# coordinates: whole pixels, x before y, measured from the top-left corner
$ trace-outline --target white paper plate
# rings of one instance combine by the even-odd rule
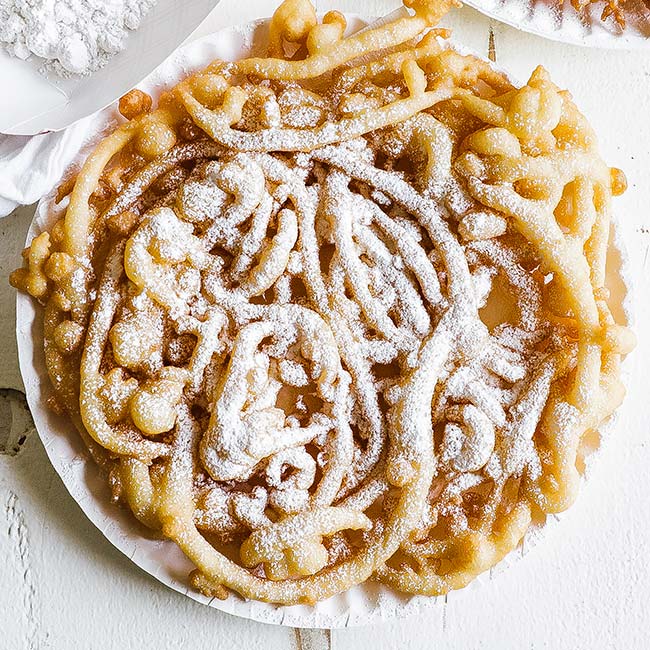
[[[127,36],[126,48],[110,60],[108,64],[88,77],[64,79],[52,74],[46,78],[38,72],[44,61],[35,55],[24,61],[12,57],[0,46],[0,86],[4,92],[0,107],[0,133],[26,135],[63,129],[80,119],[106,106],[125,93],[153,70],[183,42],[217,4],[220,0],[158,0],[142,21],[140,28]]]
[[[87,516],[112,544],[141,568],[166,585],[202,603],[223,611],[262,622],[299,627],[336,628],[363,625],[393,617],[409,615],[434,606],[442,599],[400,594],[381,584],[368,582],[313,606],[283,606],[246,600],[232,593],[226,601],[208,598],[189,588],[187,578],[193,567],[174,542],[155,539],[127,510],[111,505],[108,485],[90,458],[75,428],[66,418],[57,416],[44,404],[51,391],[42,348],[43,333],[41,309],[26,295],[18,294],[16,311],[19,360],[27,398],[37,430],[52,464],[70,493]],[[175,84],[191,70],[204,66],[215,58],[236,59],[255,53],[254,43],[264,42],[268,23],[259,21],[245,28],[228,28],[188,45],[176,53],[138,87],[157,96],[164,88]],[[27,237],[27,243],[59,218],[63,210],[54,204],[54,191],[40,202]],[[100,111],[88,125],[88,139],[78,158],[83,159],[102,134],[114,124],[117,114],[114,106]],[[557,517],[548,517],[545,525],[532,527],[526,535],[523,543],[501,562],[491,573],[499,572],[521,557],[533,547],[547,527],[557,521]],[[627,295],[625,279],[615,283],[618,290],[615,300],[623,303]],[[356,16],[347,16],[352,31],[366,24]],[[488,578],[486,574],[472,582],[466,589],[476,588]],[[620,262],[610,265],[618,279],[622,277]],[[625,260],[617,251],[614,258]]]
[[[632,49],[650,47],[650,6],[645,4],[643,0],[627,0],[625,14],[628,25],[623,32],[611,17],[604,22],[600,19],[605,3],[601,2],[587,6],[582,15],[574,9],[569,0],[461,0],[467,5],[491,17],[521,30],[554,40],[581,46],[620,49]]]

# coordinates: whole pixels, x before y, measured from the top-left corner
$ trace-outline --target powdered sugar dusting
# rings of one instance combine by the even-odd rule
[[[203,241],[203,250],[179,250],[171,230],[158,229],[147,245],[150,254],[171,261],[172,271],[150,277],[151,296],[162,306],[176,333],[197,331],[211,305],[228,315],[219,327],[205,328],[217,333],[217,351],[203,373],[165,378],[185,383],[187,394],[210,412],[216,377],[224,376],[240,329],[267,322],[273,334],[255,348],[253,372],[248,374],[252,407],[245,405],[240,415],[261,414],[290,431],[308,428],[310,416],[322,426],[307,445],[315,444],[320,450],[298,446],[271,453],[261,467],[265,485],[246,492],[241,485],[218,481],[204,472],[195,476],[194,486],[203,499],[195,518],[205,530],[241,535],[269,525],[266,507],[289,516],[304,509],[320,488],[317,468],[328,468],[337,454],[354,460],[326,484],[322,499],[362,512],[391,488],[371,473],[381,469],[376,453],[389,445],[398,452],[390,460],[400,467],[426,452],[434,431],[406,425],[394,436],[391,408],[405,398],[404,387],[394,376],[425,369],[409,387],[411,397],[400,421],[410,425],[416,412],[425,412],[432,379],[443,389],[433,394],[435,423],[452,427],[448,446],[436,432],[439,479],[444,483],[435,515],[453,519],[454,530],[470,530],[458,500],[475,494],[493,478],[537,471],[537,452],[530,440],[530,424],[547,398],[550,378],[563,361],[534,349],[550,331],[534,294],[528,301],[525,266],[501,253],[509,247],[489,247],[487,240],[506,234],[480,216],[470,238],[457,237],[455,224],[478,207],[452,175],[435,186],[436,199],[427,205],[413,179],[390,168],[374,171],[373,148],[356,140],[335,150],[294,157],[248,154],[235,162],[262,168],[264,183],[263,199],[255,209],[241,211],[241,197],[217,185],[221,180],[238,185],[232,173],[208,177],[197,172],[183,199],[187,181],[168,205],[181,221],[192,224],[192,235]],[[340,377],[348,376],[351,403],[343,404],[340,421],[352,423],[352,448],[331,449],[346,439],[332,423],[332,402],[323,406],[297,394],[291,415],[277,404],[281,388],[301,389],[318,384],[311,350],[296,347],[298,312],[290,313],[295,304],[317,313],[333,336],[341,363]],[[295,212],[298,230],[284,268],[263,295],[251,295],[248,279],[277,233],[278,214],[284,208]],[[518,317],[487,327],[479,313],[497,284],[505,280],[527,301]],[[328,547],[330,563],[348,555],[344,531],[335,532]],[[227,446],[226,460],[240,467],[250,451]],[[232,228],[208,229],[216,214],[227,212]],[[345,253],[325,263],[318,254],[333,244]],[[188,304],[189,310],[169,306],[169,287]],[[259,430],[253,419],[244,422],[249,440],[255,440]],[[201,434],[207,430],[207,415],[184,414],[182,419],[199,417]],[[572,409],[559,405],[558,417],[570,424]],[[285,228],[276,241],[281,250],[291,238]],[[263,277],[272,279],[278,271],[265,265]],[[136,310],[148,310],[143,299],[135,301]],[[191,449],[199,439],[188,437],[184,443]],[[266,301],[290,310],[269,310]],[[198,358],[206,347],[201,342],[195,346]],[[353,290],[357,289],[369,300],[360,301]],[[332,396],[326,381],[321,394]],[[338,161],[319,157],[341,154]],[[510,444],[511,456],[499,453]],[[434,328],[438,335],[434,342],[429,336]]]

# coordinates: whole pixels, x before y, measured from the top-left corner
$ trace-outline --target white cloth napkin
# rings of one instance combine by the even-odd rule
[[[49,192],[60,179],[63,173],[80,149],[87,131],[87,123],[94,118],[90,116],[61,131],[31,136],[18,136],[0,135],[0,217],[6,216],[19,205],[33,203]]]

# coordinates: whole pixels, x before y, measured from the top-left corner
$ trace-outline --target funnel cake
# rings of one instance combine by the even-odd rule
[[[482,60],[453,51],[435,25],[449,7],[448,2],[411,1],[411,16],[345,37],[346,18],[332,11],[319,22],[308,0],[286,0],[270,22],[268,57],[213,63],[163,94],[155,111],[146,94],[134,90],[119,102],[126,121],[98,145],[74,180],[61,186],[58,201],[67,202],[65,217],[33,240],[11,282],[44,304],[45,357],[53,389],[51,406],[69,414],[112,488],[114,498],[151,529],[176,542],[197,567],[188,580],[203,593],[225,599],[232,589],[244,597],[282,604],[313,603],[373,578],[407,593],[440,594],[463,586],[516,548],[533,519],[566,509],[578,494],[581,440],[614,411],[624,395],[619,376],[620,358],[634,346],[631,333],[613,320],[604,283],[612,196],[625,190],[623,173],[607,167],[598,155],[594,134],[565,91],[559,91],[540,67],[520,89]]]

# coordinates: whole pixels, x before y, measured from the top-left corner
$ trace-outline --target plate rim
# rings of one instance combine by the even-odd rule
[[[492,3],[481,0],[462,0],[463,4],[480,13],[490,18],[520,31],[555,42],[590,49],[597,49],[623,51],[632,51],[650,49],[650,37],[634,36],[630,37],[623,32],[618,36],[610,34],[606,37],[604,31],[599,35],[588,35],[582,37],[567,33],[561,29],[554,31],[535,26],[530,20],[517,20],[504,14],[498,7],[493,8]],[[515,4],[516,0],[508,0],[507,4]]]

